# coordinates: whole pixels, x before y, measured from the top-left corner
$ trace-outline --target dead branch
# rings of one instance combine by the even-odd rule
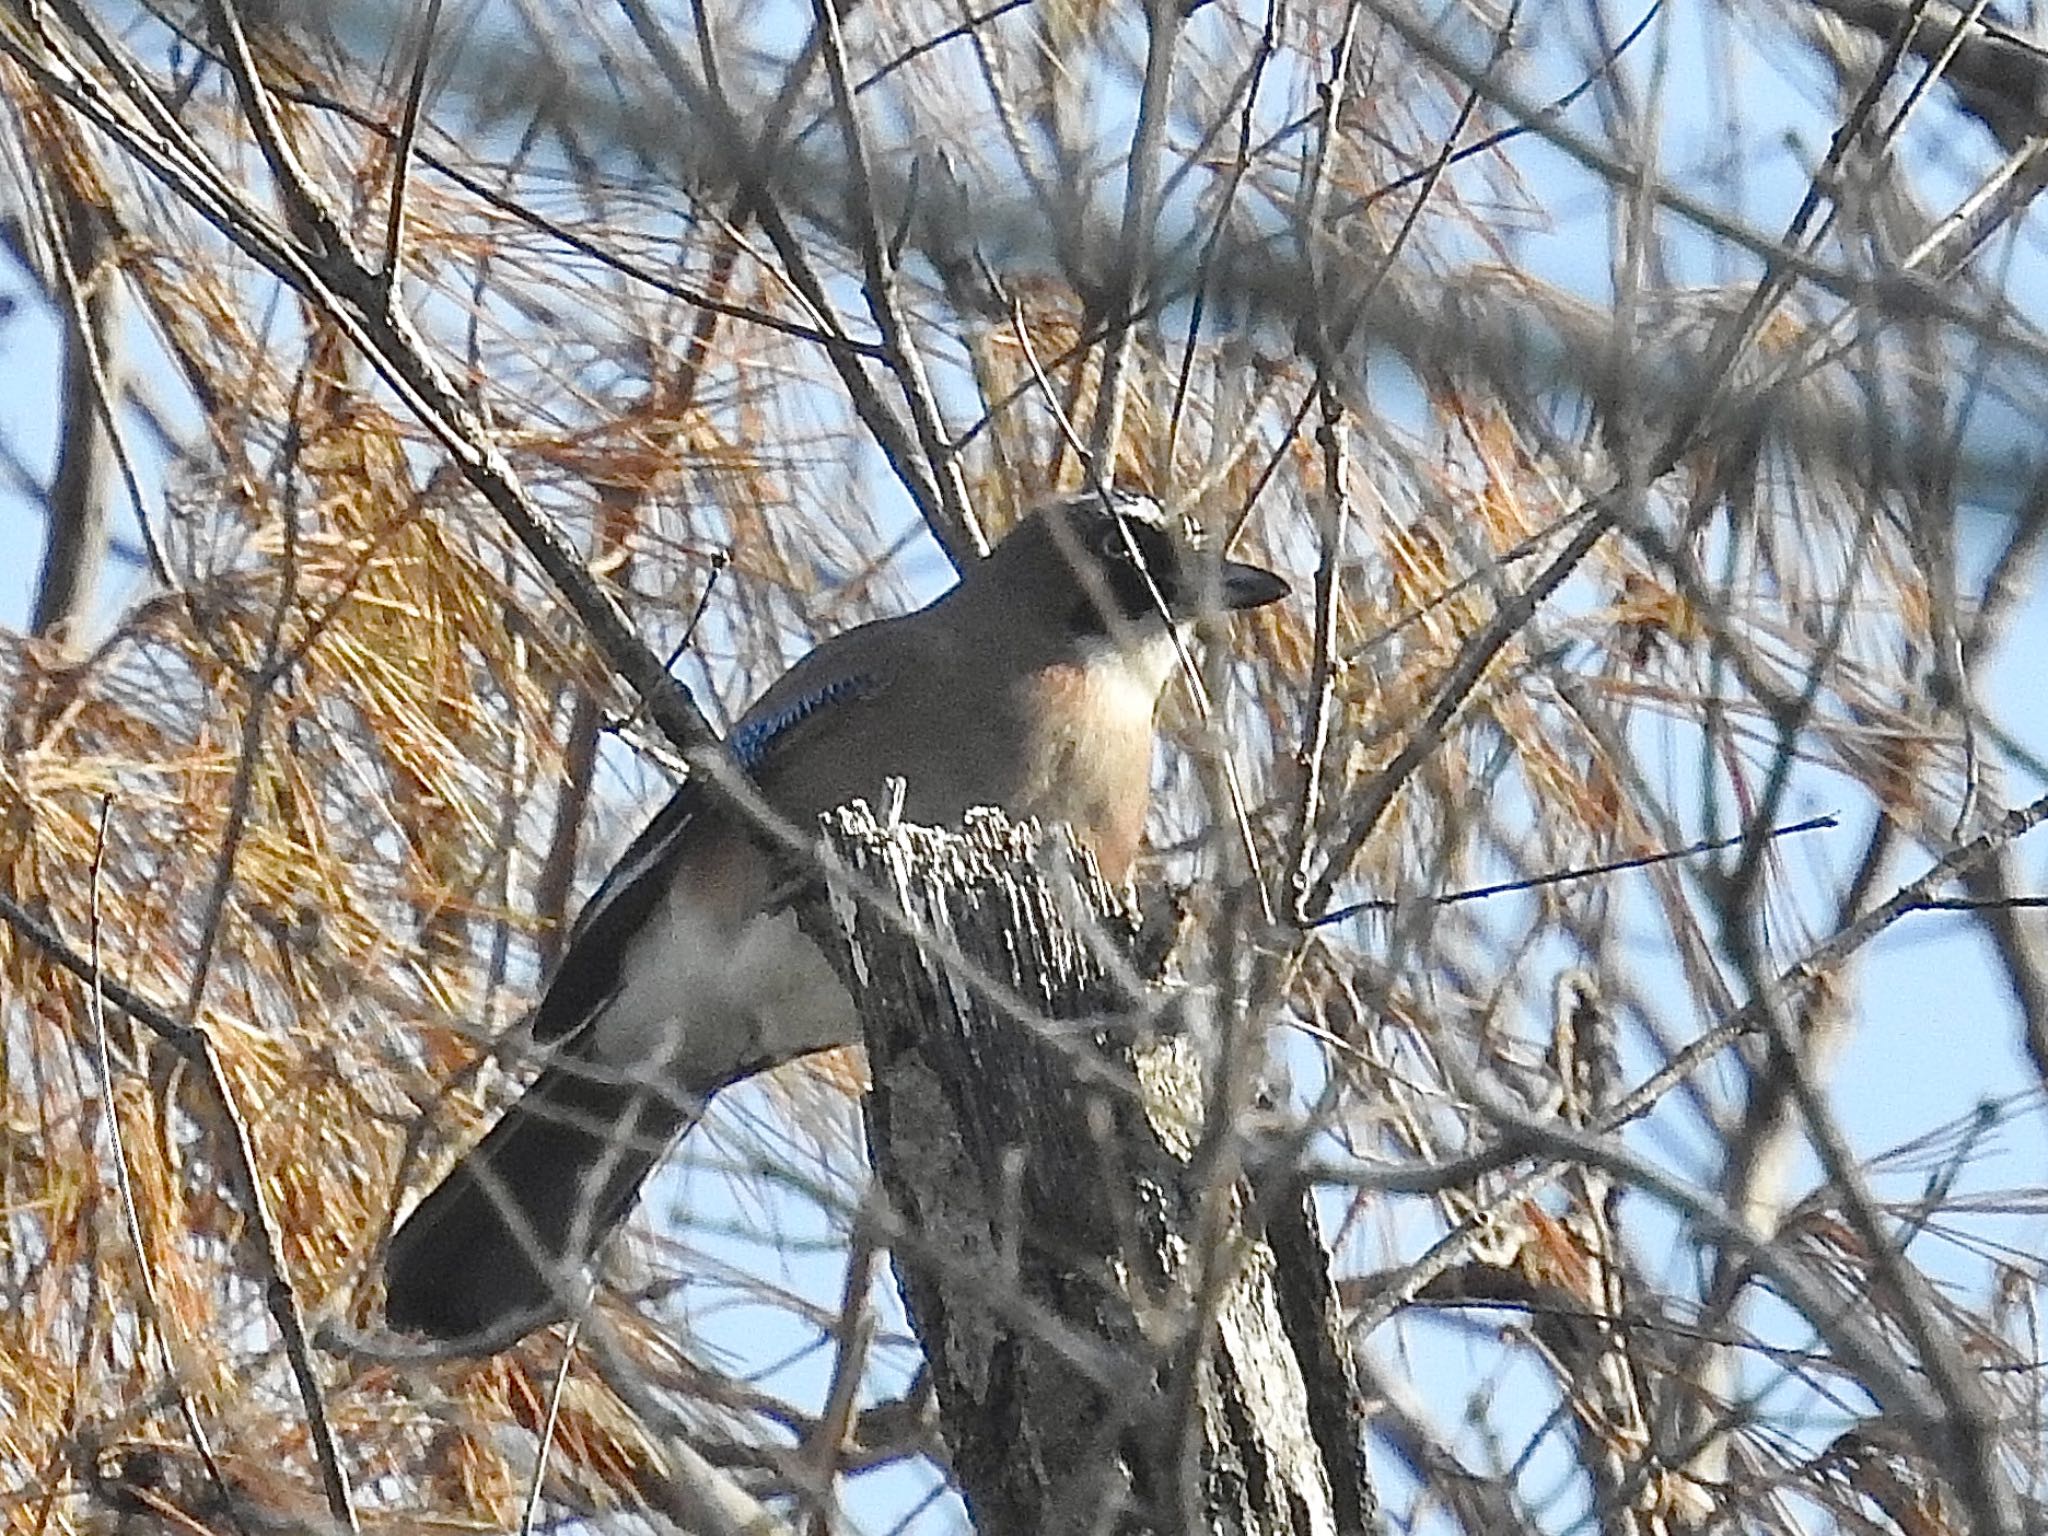
[[[906,929],[851,895],[805,916],[853,986],[867,1029],[873,1085],[866,1108],[871,1151],[898,1230],[894,1265],[936,1386],[952,1467],[983,1530],[1090,1531],[1107,1519],[1156,1530],[1225,1529],[1299,1536],[1367,1529],[1374,1505],[1359,1457],[1360,1415],[1321,1245],[1299,1191],[1229,1190],[1230,1230],[1212,1252],[1190,1251],[1206,1195],[1193,1171],[1204,1101],[1202,1070],[1189,1040],[1148,1038],[1169,998],[1130,991],[1127,963],[1156,980],[1164,955],[1137,956],[1138,921],[1083,861],[1066,874],[1043,861],[1037,833],[988,815],[959,836],[878,822],[858,805],[831,824],[830,852],[909,915],[911,929],[938,934],[1013,990],[1026,1016],[995,1007]],[[1176,1414],[1172,1369],[1190,1328],[1201,1329],[1193,1413]],[[1230,1275],[1213,1324],[1189,1308],[1202,1272],[1220,1263]]]

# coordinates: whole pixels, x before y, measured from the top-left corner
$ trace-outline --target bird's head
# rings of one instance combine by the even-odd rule
[[[1278,601],[1291,591],[1285,579],[1262,567],[1215,557],[1205,548],[1193,521],[1172,516],[1152,498],[1120,491],[1104,496],[1091,491],[1039,506],[1018,523],[986,561],[987,575],[1012,592],[1025,594],[1044,617],[1077,640],[1142,641],[1211,612],[1250,609]]]

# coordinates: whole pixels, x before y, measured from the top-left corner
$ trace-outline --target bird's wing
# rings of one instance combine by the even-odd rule
[[[532,1022],[533,1038],[542,1045],[559,1041],[587,1024],[617,992],[622,960],[632,940],[665,894],[679,862],[686,857],[710,802],[701,777],[692,773],[637,836],[579,914]],[[886,690],[895,673],[888,645],[849,647],[829,641],[803,659],[766,692],[736,724],[726,743],[737,764],[750,779],[758,779],[784,751],[817,729],[831,713],[877,697]]]

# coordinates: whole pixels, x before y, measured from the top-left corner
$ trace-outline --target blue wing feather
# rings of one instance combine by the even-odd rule
[[[634,841],[579,914],[562,959],[543,996],[533,1024],[534,1037],[544,1042],[563,1038],[593,1017],[615,992],[623,952],[667,887],[668,871],[689,837],[703,805],[702,784],[692,775]],[[744,773],[755,778],[789,734],[804,721],[834,705],[875,692],[880,680],[871,674],[853,674],[825,683],[772,713],[748,719],[728,736],[726,746]]]
[[[770,715],[748,721],[736,729],[727,740],[728,748],[743,770],[752,775],[763,764],[780,738],[801,722],[829,706],[872,691],[875,679],[857,674],[836,679]]]

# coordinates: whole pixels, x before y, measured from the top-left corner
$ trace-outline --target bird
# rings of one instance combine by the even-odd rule
[[[630,1211],[645,1180],[719,1089],[804,1054],[857,1042],[861,1033],[850,995],[783,899],[794,872],[784,848],[693,772],[632,843],[580,911],[527,1026],[545,1060],[534,1082],[395,1230],[384,1258],[385,1318],[390,1328],[482,1355],[569,1313],[583,1267]],[[1146,495],[1100,489],[1039,504],[935,602],[905,615],[866,623],[821,642],[760,696],[726,737],[730,759],[769,808],[800,829],[848,800],[899,793],[902,816],[923,825],[957,824],[975,807],[1067,826],[1112,881],[1126,877],[1140,846],[1149,807],[1156,707],[1175,668],[1189,623],[1207,612],[1250,610],[1284,599],[1290,585],[1268,568],[1204,556],[1189,524]]]

